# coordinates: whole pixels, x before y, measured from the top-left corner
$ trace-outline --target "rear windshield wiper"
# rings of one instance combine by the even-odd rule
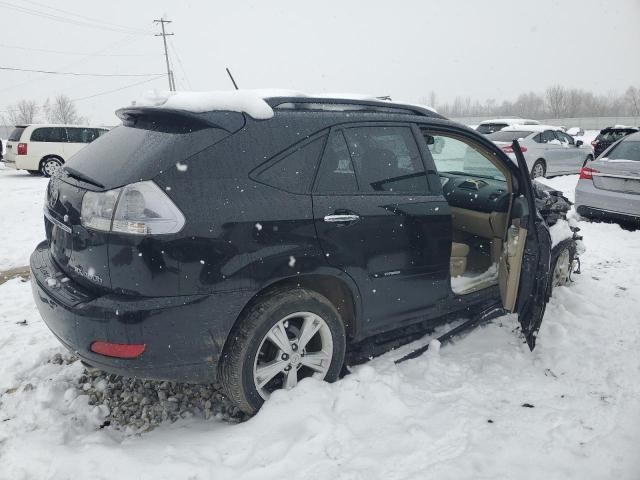
[[[91,178],[72,168],[68,166],[65,166],[64,169],[68,174],[71,177],[84,182],[96,186],[100,188],[106,188],[102,184]]]

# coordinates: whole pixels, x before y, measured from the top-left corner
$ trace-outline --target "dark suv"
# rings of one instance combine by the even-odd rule
[[[520,155],[519,166],[484,136],[426,109],[380,101],[282,97],[257,99],[273,114],[259,120],[244,112],[214,110],[203,112],[157,107],[129,107],[117,112],[123,123],[76,154],[49,183],[45,208],[46,239],[31,256],[33,294],[43,319],[61,342],[91,366],[123,375],[191,382],[219,382],[230,398],[244,411],[254,413],[274,389],[294,387],[301,378],[310,376],[331,381],[339,377],[346,356],[376,338],[380,341],[419,326],[429,328],[496,308],[517,313],[528,345],[533,348],[548,296],[551,243],[548,228],[536,207],[528,169]],[[463,171],[469,155],[487,163],[482,175]]]
[[[602,129],[597,137],[591,143],[594,150],[594,158],[596,158],[610,146],[627,135],[640,131],[637,127],[614,126],[616,127],[609,127]]]

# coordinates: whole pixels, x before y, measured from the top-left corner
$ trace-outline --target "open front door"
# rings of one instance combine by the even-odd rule
[[[551,240],[548,228],[535,205],[535,197],[527,165],[517,140],[512,145],[518,164],[520,174],[518,178],[519,191],[522,196],[515,199],[512,212],[512,220],[500,266],[500,286],[504,307],[508,310],[517,313],[526,341],[532,351],[535,346],[535,339],[542,321],[548,299],[548,284],[550,277]]]

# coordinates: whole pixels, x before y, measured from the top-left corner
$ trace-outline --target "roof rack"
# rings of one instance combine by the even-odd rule
[[[381,100],[363,100],[339,98],[288,97],[275,97],[266,99],[267,103],[276,111],[281,111],[285,110],[294,111],[354,112],[367,113],[386,113],[406,115],[416,115],[428,117],[443,118],[441,115],[427,109],[412,105],[399,104]]]

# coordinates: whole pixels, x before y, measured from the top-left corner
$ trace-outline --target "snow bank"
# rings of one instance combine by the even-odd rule
[[[559,219],[554,225],[549,228],[552,244],[552,248],[554,247],[564,240],[572,238],[573,233],[567,220]]]

